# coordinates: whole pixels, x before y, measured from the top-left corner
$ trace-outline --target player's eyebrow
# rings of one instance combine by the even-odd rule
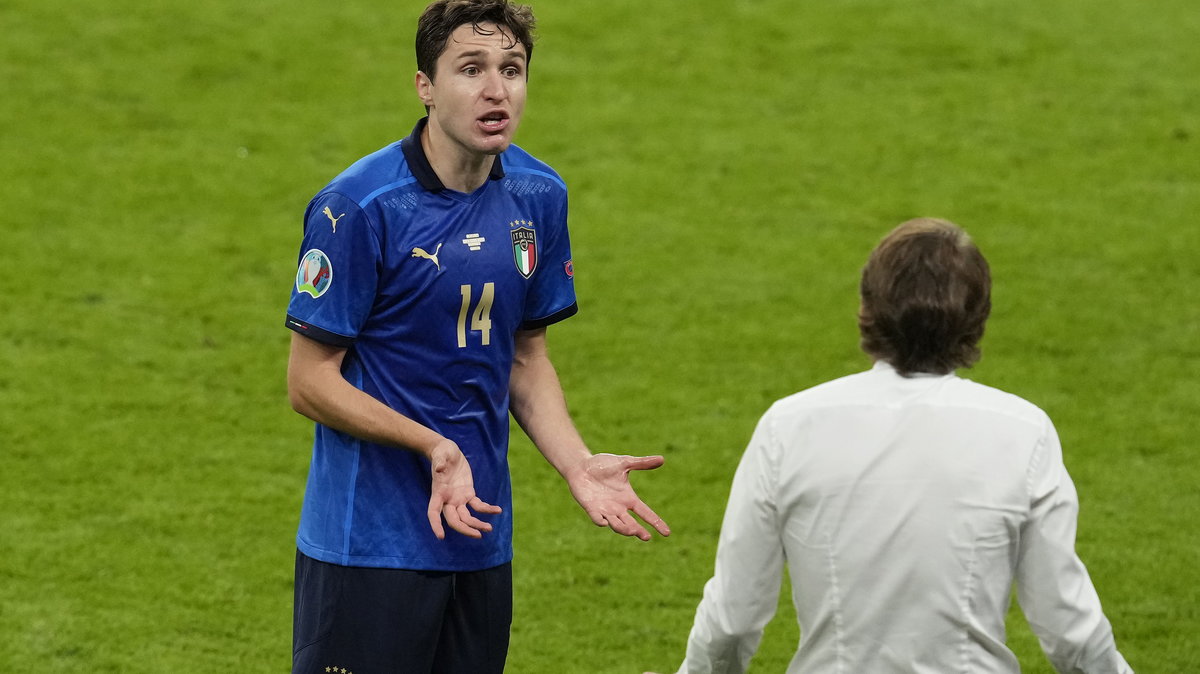
[[[479,49],[462,52],[455,56],[455,60],[474,59],[488,55],[489,50]],[[527,58],[524,52],[515,48],[511,48],[504,51],[502,55],[505,60],[518,59],[523,61]]]

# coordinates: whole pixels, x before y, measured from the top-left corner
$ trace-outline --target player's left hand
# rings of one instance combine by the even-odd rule
[[[647,542],[652,536],[630,512],[634,513],[663,536],[670,535],[670,529],[664,521],[636,495],[629,482],[628,474],[632,470],[647,470],[657,468],[665,463],[662,456],[637,457],[602,454],[594,454],[581,462],[568,477],[567,481],[574,497],[597,526],[608,527],[621,535],[634,536]]]

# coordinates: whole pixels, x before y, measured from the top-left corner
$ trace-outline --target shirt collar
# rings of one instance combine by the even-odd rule
[[[873,371],[889,373],[897,377],[902,377],[906,379],[931,378],[940,378],[954,375],[954,372],[943,374],[923,372],[911,373],[905,376],[899,374],[891,364],[884,360],[876,360],[872,367]]]
[[[401,141],[401,147],[410,169],[414,176],[422,187],[431,192],[439,192],[446,189],[443,183],[431,166],[421,143],[420,138],[428,122],[428,117],[424,117],[417,122],[411,134]],[[501,157],[497,154],[490,170],[489,180],[499,180],[505,176],[502,164]]]

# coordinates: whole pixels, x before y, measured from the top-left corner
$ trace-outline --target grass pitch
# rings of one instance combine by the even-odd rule
[[[608,3],[535,2],[541,28],[520,144],[557,167],[572,189],[572,228],[581,314],[551,331],[551,346],[578,424],[595,451],[667,455],[664,469],[634,478],[639,491],[674,527],[670,539],[644,544],[595,530],[523,436],[514,434],[517,590],[510,672],[667,672],[679,662],[702,583],[708,578],[729,479],[755,421],[771,400],[865,366],[854,328],[856,276],[870,248],[893,224],[918,215],[946,216],[970,230],[993,265],[995,310],[974,377],[1043,405],[1056,421],[1081,498],[1079,545],[1126,656],[1138,672],[1196,671],[1199,470],[1193,456],[1199,406],[1200,190],[1199,15],[1187,0],[1005,3],[868,0]],[[311,427],[287,407],[283,379],[288,334],[282,325],[306,200],[349,162],[405,134],[421,111],[411,91],[413,24],[424,3],[379,3],[0,0],[0,111],[6,288],[0,318],[0,666],[52,672],[286,672],[289,666],[292,544],[307,467]],[[785,596],[752,667],[757,672],[782,671],[798,637]],[[1009,638],[1027,672],[1050,671],[1022,619],[1013,612]]]

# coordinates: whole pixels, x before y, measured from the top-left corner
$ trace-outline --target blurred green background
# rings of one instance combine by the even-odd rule
[[[1200,14],[1190,0],[992,1],[757,0],[666,2],[541,0],[529,103],[517,142],[555,167],[569,184],[579,315],[549,331],[552,349],[577,423],[595,451],[666,455],[666,467],[634,478],[639,492],[674,528],[671,538],[644,544],[595,529],[524,436],[514,433],[516,609],[509,672],[673,672],[711,565],[730,477],[756,419],[775,398],[869,365],[856,346],[857,273],[874,243],[899,221],[922,215],[949,218],[968,228],[994,267],[994,308],[980,365],[965,375],[1033,400],[1056,421],[1081,498],[1079,545],[1125,654],[1138,672],[1197,672],[1200,470],[1193,455],[1200,408],[1200,160]],[[4,281],[0,314],[0,667],[43,672],[286,672],[290,666],[291,580],[295,530],[308,462],[312,425],[289,409],[283,384],[288,332],[282,325],[307,199],[353,160],[407,134],[422,111],[412,90],[414,23],[425,2],[0,0],[0,182]],[[785,596],[751,669],[782,672],[799,636]],[[1017,611],[1009,635],[1026,672],[1051,671]]]

